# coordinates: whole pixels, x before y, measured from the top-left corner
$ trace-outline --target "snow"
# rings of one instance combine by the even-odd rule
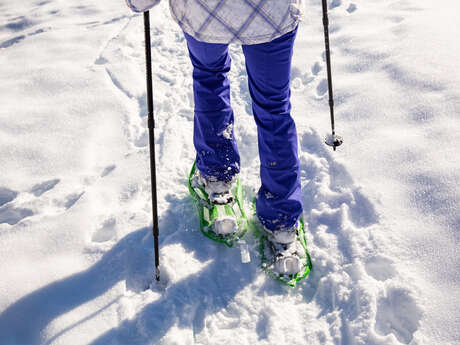
[[[256,244],[251,232],[245,237],[251,256],[251,263],[241,263],[239,247],[229,249],[205,238],[199,231],[198,218],[185,184],[195,155],[192,143],[193,115],[191,67],[181,32],[171,19],[165,1],[151,11],[159,213],[160,217],[161,285],[152,281],[153,265],[148,137],[146,129],[143,29],[142,15],[132,15],[122,2],[80,0],[78,4],[56,0],[27,0],[0,4],[0,277],[0,343],[5,345],[68,344],[296,344],[460,345],[460,269],[459,265],[460,157],[456,145],[460,140],[460,73],[456,65],[460,53],[457,2],[446,0],[440,5],[428,0],[362,1],[333,0],[330,4],[330,26],[337,132],[345,141],[335,152],[323,142],[330,129],[320,0],[307,0],[305,20],[298,31],[292,73],[292,104],[299,135],[302,182],[308,241],[314,268],[308,279],[292,290],[270,279],[258,268]],[[239,47],[232,45],[232,103],[237,117],[232,132],[239,144],[245,201],[248,207],[259,184],[256,128],[252,116],[243,56]]]

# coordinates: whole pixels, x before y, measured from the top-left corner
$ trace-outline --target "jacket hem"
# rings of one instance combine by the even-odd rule
[[[291,23],[283,28],[278,32],[271,34],[256,36],[236,38],[222,37],[212,35],[208,35],[196,32],[186,23],[178,19],[172,9],[171,12],[172,17],[182,30],[194,38],[199,41],[208,43],[225,44],[230,44],[251,45],[265,43],[269,42],[284,35],[285,34],[292,31],[299,25],[300,19],[295,20]]]

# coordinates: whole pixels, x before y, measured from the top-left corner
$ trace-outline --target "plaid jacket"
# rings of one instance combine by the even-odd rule
[[[301,19],[303,11],[302,0],[169,0],[170,10],[173,18],[184,31],[198,40],[210,43],[225,43],[254,44],[268,42],[294,29]],[[129,6],[136,12],[141,12],[158,4],[160,0],[127,0]]]

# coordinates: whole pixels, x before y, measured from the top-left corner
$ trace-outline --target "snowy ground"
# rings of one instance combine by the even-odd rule
[[[460,141],[460,73],[458,67],[460,28],[456,21],[460,5],[452,0],[443,1],[441,7],[427,0],[357,1],[334,0],[330,7],[332,56],[338,130],[346,142],[335,154],[321,142],[329,127],[320,0],[306,0],[307,16],[299,31],[294,59],[292,90],[293,114],[298,125],[305,215],[309,227],[308,240],[315,267],[308,280],[293,290],[268,279],[257,267],[257,257],[253,247],[251,264],[240,263],[239,252],[214,243],[200,234],[193,205],[186,188],[186,179],[194,157],[191,137],[193,113],[190,64],[181,32],[169,16],[166,1],[151,12],[162,277],[168,286],[149,289],[153,266],[149,175],[145,99],[143,29],[142,16],[133,16],[121,1],[25,0],[0,4],[0,345],[71,344],[328,344],[460,345],[460,270],[458,249],[460,225],[460,155],[456,144]],[[255,125],[252,118],[243,56],[239,47],[232,46],[232,100],[237,118],[235,130],[241,153],[246,202],[250,202],[259,183]]]

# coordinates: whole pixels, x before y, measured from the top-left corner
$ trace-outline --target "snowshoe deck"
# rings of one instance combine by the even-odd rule
[[[239,178],[237,179],[236,184],[232,192],[233,196],[233,201],[224,205],[212,204],[204,188],[198,186],[194,186],[192,182],[194,176],[197,172],[196,167],[196,162],[194,162],[188,180],[188,188],[197,209],[200,220],[200,228],[203,234],[212,240],[223,243],[229,247],[232,247],[246,232],[248,228],[248,221],[243,208],[242,201],[242,186]],[[238,231],[224,235],[216,233],[213,228],[213,224],[217,219],[226,217],[235,218],[238,227]]]
[[[302,267],[301,271],[295,274],[280,274],[274,270],[275,258],[271,250],[267,237],[261,228],[262,226],[257,218],[255,204],[255,200],[252,205],[253,209],[253,219],[251,223],[255,234],[259,242],[258,250],[261,257],[261,268],[265,271],[267,275],[291,287],[295,287],[297,283],[307,277],[312,269],[312,263],[310,255],[307,249],[307,243],[305,235],[303,218],[300,218],[300,224],[297,239],[304,250],[304,255],[300,256],[300,259],[302,263]]]

